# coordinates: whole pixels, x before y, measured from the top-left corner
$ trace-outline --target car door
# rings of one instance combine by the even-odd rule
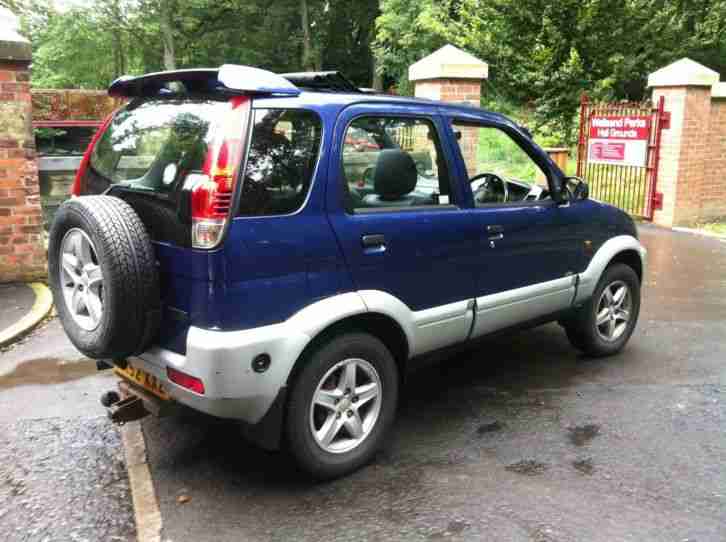
[[[336,123],[334,149],[330,160],[327,202],[329,218],[343,251],[356,288],[361,292],[370,309],[396,313],[411,326],[415,344],[411,345],[412,355],[467,339],[472,324],[473,258],[472,248],[478,243],[469,210],[463,208],[463,188],[452,175],[451,159],[441,142],[442,120],[432,108],[375,103],[351,106],[341,113]]]
[[[506,123],[498,117],[490,118],[450,118],[450,126],[456,146],[459,171],[471,199],[472,213],[478,238],[475,252],[475,279],[476,315],[472,333],[474,337],[565,309],[572,303],[575,286],[575,277],[581,257],[580,228],[576,227],[569,205],[560,205],[547,195],[553,183],[552,177],[559,173],[543,152],[512,123]],[[532,190],[522,190],[522,185],[532,185]]]

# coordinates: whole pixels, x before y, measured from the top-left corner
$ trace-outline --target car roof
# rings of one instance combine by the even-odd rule
[[[484,118],[496,122],[515,126],[519,128],[512,120],[501,114],[471,105],[439,101],[430,99],[379,93],[357,93],[314,91],[303,89],[298,96],[255,96],[254,103],[256,108],[295,107],[304,107],[316,110],[330,108],[341,110],[347,107],[357,105],[378,104],[382,106],[390,105],[405,106],[421,109],[435,109],[436,113],[474,120]]]
[[[469,105],[379,93],[359,89],[338,72],[307,72],[279,74],[253,67],[227,64],[217,68],[187,69],[146,74],[141,76],[121,76],[109,86],[109,95],[130,98],[139,98],[175,94],[165,88],[170,81],[178,83],[189,92],[218,92],[253,95],[257,107],[308,107],[319,111],[338,112],[348,106],[359,104],[397,105],[419,108],[434,108],[440,113],[475,120],[485,118],[492,121],[518,127],[514,122],[500,114]]]

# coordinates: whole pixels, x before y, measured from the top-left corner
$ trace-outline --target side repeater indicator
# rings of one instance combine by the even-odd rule
[[[592,256],[594,253],[593,244],[591,240],[585,240],[584,243],[584,251],[587,256]]]

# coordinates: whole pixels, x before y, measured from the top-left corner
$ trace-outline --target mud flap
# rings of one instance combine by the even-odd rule
[[[245,438],[266,450],[276,450],[280,449],[287,394],[287,387],[282,387],[270,408],[263,418],[256,424],[250,424],[242,423],[242,433]]]

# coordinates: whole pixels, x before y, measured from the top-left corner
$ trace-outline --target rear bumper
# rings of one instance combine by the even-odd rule
[[[285,386],[291,368],[310,339],[307,335],[292,329],[284,323],[242,331],[226,332],[207,330],[191,327],[187,336],[187,355],[181,355],[171,351],[156,347],[130,360],[132,364],[156,376],[164,385],[165,390],[177,401],[193,409],[219,417],[240,420],[252,426],[260,423],[276,402]],[[167,367],[171,367],[202,380],[205,388],[205,394],[199,394],[171,382],[167,375]],[[252,370],[252,360],[260,354],[268,354],[272,360],[266,372],[259,373]]]

